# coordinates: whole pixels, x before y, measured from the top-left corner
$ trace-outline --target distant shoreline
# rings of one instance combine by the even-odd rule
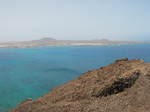
[[[150,43],[150,42],[142,42],[126,41],[111,41],[106,39],[94,40],[56,40],[52,38],[41,38],[43,39],[29,41],[15,42],[4,42],[6,43],[1,42],[0,44],[0,48],[30,48],[34,47],[49,46],[57,46],[61,45],[66,46],[72,45],[79,46],[102,46],[115,45],[130,44],[139,44]]]
[[[44,47],[48,46],[46,47],[51,46],[107,46],[116,45],[120,45],[131,44],[129,45],[134,44],[147,44],[145,43],[132,43],[118,44],[120,43],[116,44],[88,44],[90,43],[86,44],[82,44],[81,43],[77,44],[64,44],[50,45],[0,45],[0,49],[7,48],[31,48],[38,47],[42,47],[46,46]]]

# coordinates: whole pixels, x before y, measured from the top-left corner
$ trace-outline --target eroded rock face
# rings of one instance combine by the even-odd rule
[[[32,101],[26,101],[22,103],[21,103],[15,108],[9,111],[10,112],[94,112],[92,111],[99,112],[149,112],[150,110],[150,65],[149,63],[145,63],[144,61],[140,59],[128,60],[128,58],[123,58],[125,59],[116,60],[115,63],[109,65],[104,67],[102,67],[96,70],[91,70],[75,79],[63,85],[57,87],[53,89],[48,93],[37,99]]]
[[[124,59],[119,59],[114,62],[116,63],[117,62],[124,61],[128,61],[128,58],[122,58]]]
[[[132,86],[136,81],[138,78],[140,74],[140,70],[136,69],[134,69],[132,70],[121,75],[122,76],[112,78],[108,83],[109,84],[107,84],[102,88],[98,94],[92,96],[98,97],[102,97],[105,96],[119,93],[125,91],[125,89],[132,87]]]

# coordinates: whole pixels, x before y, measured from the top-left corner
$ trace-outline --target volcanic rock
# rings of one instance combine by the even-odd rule
[[[67,83],[57,87],[53,89],[48,93],[35,100],[26,100],[25,102],[21,103],[15,108],[9,111],[10,112],[150,112],[150,63],[145,63],[142,59],[138,59],[128,60],[128,58],[123,58],[125,59],[116,60],[115,63],[109,65],[104,67],[102,67],[96,70],[91,70],[75,79]]]

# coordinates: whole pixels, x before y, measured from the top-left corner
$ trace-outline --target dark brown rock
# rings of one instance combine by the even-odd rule
[[[115,61],[115,63],[121,61],[128,61],[128,58],[121,58],[123,59],[119,59]]]
[[[143,60],[139,59],[129,60],[126,58],[123,59],[119,60],[114,63],[104,67],[102,67],[96,70],[91,70],[75,79],[63,85],[57,87],[53,89],[48,93],[37,99],[32,101],[28,101],[23,103],[21,103],[15,108],[9,111],[10,112],[94,112],[149,112],[150,110],[150,74],[150,63],[145,63]]]

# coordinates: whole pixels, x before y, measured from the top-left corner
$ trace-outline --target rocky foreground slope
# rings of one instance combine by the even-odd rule
[[[53,89],[48,93],[35,100],[28,99],[25,101],[21,103],[15,108],[9,111],[10,112],[150,112],[150,63],[145,63],[143,60],[139,59],[129,60],[126,58],[120,60],[116,60],[114,63],[104,67],[102,67],[96,70],[91,70],[75,79],[63,85],[57,87]]]

